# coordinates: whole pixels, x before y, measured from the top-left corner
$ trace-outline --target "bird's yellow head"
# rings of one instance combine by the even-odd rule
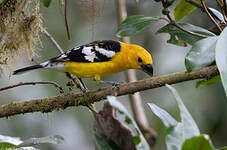
[[[153,63],[151,54],[145,49],[143,47],[136,45],[131,44],[127,44],[125,45],[124,45],[127,52],[126,51],[126,55],[128,55],[128,61],[130,70],[131,69],[139,69],[147,73],[151,76],[153,75],[153,68],[152,63]]]

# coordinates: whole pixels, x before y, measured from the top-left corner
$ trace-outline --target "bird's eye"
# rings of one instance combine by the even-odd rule
[[[142,60],[139,56],[138,61],[140,63],[142,63]]]

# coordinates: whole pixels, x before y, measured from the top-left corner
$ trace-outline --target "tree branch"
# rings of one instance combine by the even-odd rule
[[[29,85],[44,84],[48,84],[53,85],[58,89],[60,93],[64,93],[64,91],[62,87],[56,83],[55,82],[47,81],[42,81],[38,82],[21,82],[17,84],[11,85],[6,87],[0,88],[0,91],[2,91],[13,88],[25,85]]]
[[[5,117],[13,116],[13,115],[29,113],[34,112],[40,112],[44,113],[51,112],[54,110],[59,110],[74,106],[86,105],[106,99],[106,96],[110,95],[114,92],[108,88],[104,88],[85,93],[73,94],[68,94],[47,98],[41,99],[31,100],[20,102],[14,102],[0,106],[0,118]],[[114,91],[118,96],[130,94],[137,92],[164,86],[166,84],[173,84],[186,81],[205,78],[208,79],[219,74],[217,67],[216,65],[204,68],[199,70],[195,71],[189,73],[185,71],[156,77],[146,79],[117,86]]]

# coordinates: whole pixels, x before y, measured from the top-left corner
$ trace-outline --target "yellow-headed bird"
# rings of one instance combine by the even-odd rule
[[[37,65],[31,66],[16,70],[12,73],[15,74],[13,75],[40,68],[50,69],[54,69],[60,71],[71,73],[75,75],[79,78],[94,78],[94,80],[99,81],[101,77],[109,75],[129,69],[140,69],[152,76],[153,75],[152,60],[151,54],[146,50],[140,46],[131,44],[128,44],[116,41],[110,40],[102,40],[100,41],[95,41],[91,43],[73,48],[67,51],[63,54],[57,57],[55,57],[43,63]]]

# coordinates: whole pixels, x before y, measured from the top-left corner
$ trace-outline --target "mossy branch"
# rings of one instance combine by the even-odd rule
[[[5,117],[13,116],[13,115],[29,113],[34,112],[40,112],[44,113],[51,112],[54,110],[59,110],[64,109],[68,107],[85,105],[100,101],[106,99],[106,96],[111,95],[113,91],[111,93],[110,88],[99,89],[94,91],[90,91],[86,93],[72,94],[73,93],[53,97],[41,99],[31,100],[20,102],[14,102],[0,106],[0,118]],[[185,71],[166,75],[150,78],[117,86],[114,90],[114,92],[118,96],[125,95],[154,88],[162,87],[166,84],[173,84],[177,83],[191,80],[204,78],[208,79],[219,74],[217,67],[215,65],[209,67],[203,68],[199,70],[195,71],[189,73]]]

